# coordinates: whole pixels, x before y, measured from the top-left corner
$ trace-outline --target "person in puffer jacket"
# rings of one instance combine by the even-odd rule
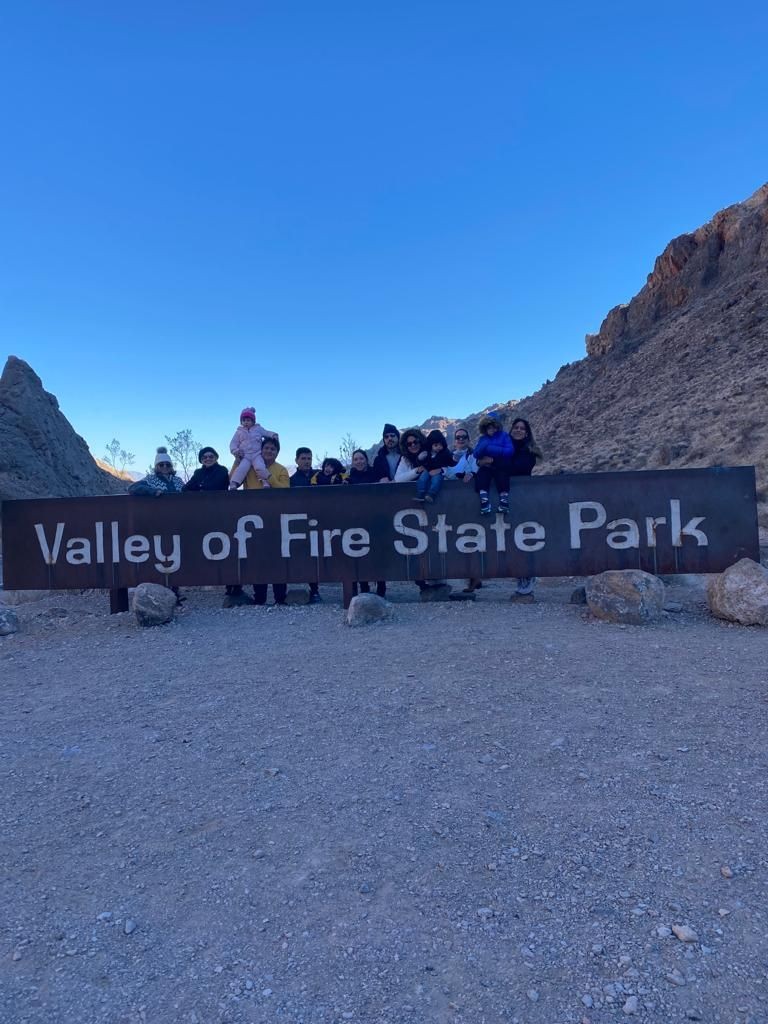
[[[149,474],[144,478],[130,485],[128,489],[128,494],[136,496],[161,496],[167,494],[181,493],[183,489],[183,481],[176,474],[166,447],[157,447],[154,463],[154,472]]]
[[[482,515],[491,514],[490,491],[491,484],[495,482],[499,497],[498,512],[505,513],[509,511],[509,486],[512,459],[514,455],[514,445],[509,434],[502,429],[502,421],[498,413],[491,413],[481,418],[479,425],[480,436],[473,453],[478,466],[477,475],[477,485],[481,502],[480,511]]]
[[[447,440],[440,430],[434,429],[427,435],[423,460],[424,472],[418,477],[416,502],[435,502],[442,486],[445,470],[454,465],[453,457],[448,448]]]

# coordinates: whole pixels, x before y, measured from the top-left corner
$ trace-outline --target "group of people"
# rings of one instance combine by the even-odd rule
[[[467,428],[456,427],[452,446],[439,429],[426,433],[416,426],[400,432],[393,424],[385,423],[382,433],[382,444],[372,462],[362,448],[352,452],[349,468],[336,458],[324,458],[319,469],[313,468],[313,453],[309,447],[299,447],[295,454],[296,471],[290,476],[286,467],[277,462],[280,449],[279,434],[258,424],[253,406],[242,409],[239,425],[229,446],[234,462],[231,471],[219,463],[219,455],[211,445],[199,449],[200,466],[185,484],[176,473],[166,447],[157,448],[153,472],[129,487],[129,494],[158,496],[178,492],[276,488],[413,482],[417,485],[414,501],[432,503],[438,500],[444,480],[459,480],[474,486],[479,499],[481,516],[492,513],[492,487],[496,490],[496,512],[508,513],[510,478],[529,475],[542,456],[527,420],[515,417],[507,433],[500,414],[493,412],[482,417],[478,425],[479,437],[473,447]],[[520,578],[513,598],[532,601],[534,577]],[[266,603],[267,585],[254,586],[254,603]],[[273,585],[276,604],[285,603],[286,585]],[[310,603],[320,601],[317,583],[310,585]],[[227,598],[238,598],[241,587],[228,587]],[[386,591],[386,582],[377,582],[377,593],[382,597]],[[475,590],[481,583],[470,579],[467,590]],[[243,602],[231,599],[230,605]]]

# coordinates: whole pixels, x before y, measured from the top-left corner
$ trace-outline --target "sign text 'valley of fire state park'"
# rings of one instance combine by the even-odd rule
[[[128,588],[147,581],[183,586],[278,582],[398,580],[481,577],[590,575],[608,569],[638,568],[663,574],[719,572],[743,557],[759,559],[754,468],[729,468],[541,476],[512,480],[509,513],[481,516],[474,487],[458,482],[447,483],[433,506],[415,503],[415,484],[378,484],[138,497],[127,496],[7,501],[3,505],[4,586],[9,589]]]

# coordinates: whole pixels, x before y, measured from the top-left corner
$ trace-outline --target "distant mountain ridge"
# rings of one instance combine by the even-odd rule
[[[0,378],[0,500],[17,498],[56,497],[118,493],[126,492],[126,482],[101,469],[93,458],[84,439],[76,433],[60,409],[56,397],[45,391],[39,377],[26,362],[10,355]]]
[[[707,224],[670,242],[658,259],[643,288],[630,302],[611,309],[597,334],[586,336],[587,357],[561,368],[555,377],[532,396],[491,406],[511,419],[513,413],[529,420],[546,456],[541,473],[754,464],[757,468],[759,516],[764,541],[768,539],[768,184],[764,185],[745,201],[718,212]],[[474,438],[482,411],[460,419],[432,418],[424,426],[439,422],[452,438],[457,423],[467,426]]]

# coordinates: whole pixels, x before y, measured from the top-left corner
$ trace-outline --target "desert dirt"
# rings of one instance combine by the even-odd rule
[[[626,1020],[763,1024],[768,1020],[767,632],[710,619],[697,581],[669,585],[667,597],[683,606],[654,625],[621,627],[595,621],[568,600],[577,580],[541,581],[535,605],[512,605],[509,582],[487,582],[475,603],[418,604],[415,587],[392,584],[393,620],[354,631],[345,625],[338,587],[323,588],[321,606],[221,609],[221,593],[194,591],[172,626],[139,630],[131,613],[109,616],[105,595],[56,594],[18,607],[22,631],[0,640],[3,716],[0,728],[2,909],[0,916],[0,1022],[145,1024],[271,1022],[599,1024]]]

